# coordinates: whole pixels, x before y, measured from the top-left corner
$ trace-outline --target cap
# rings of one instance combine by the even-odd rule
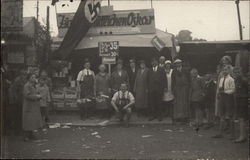
[[[178,59],[177,58],[174,62],[174,64],[177,63],[182,63],[182,60]]]
[[[170,60],[166,60],[165,63],[166,64],[171,64],[171,61]]]

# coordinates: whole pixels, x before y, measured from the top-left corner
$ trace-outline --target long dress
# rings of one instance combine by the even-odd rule
[[[109,102],[110,104],[109,99],[111,98],[106,98],[100,97],[100,95],[111,96],[110,92],[109,88],[110,90],[110,77],[107,73],[103,74],[99,73],[96,76],[96,90],[97,96],[99,96],[98,100],[97,98],[96,108],[99,109],[107,109],[109,106]]]
[[[182,69],[181,72],[180,72],[176,70],[173,71],[173,84],[175,96],[174,103],[174,119],[179,119],[188,118],[189,114],[189,108],[188,110],[189,104],[189,87],[190,81],[189,77],[188,72]]]
[[[147,86],[148,82],[147,83],[148,71],[150,69],[146,68],[145,69],[143,72],[140,68],[138,71],[135,79],[134,92],[135,90],[135,107],[138,109],[147,108],[148,106],[148,99],[147,88],[148,90]]]
[[[34,85],[29,82],[27,82],[24,87],[23,96],[23,130],[28,131],[36,130],[37,129],[41,128],[43,124],[40,109],[40,99],[37,98],[38,93],[39,95],[38,91]]]

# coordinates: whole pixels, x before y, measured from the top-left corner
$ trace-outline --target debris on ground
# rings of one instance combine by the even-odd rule
[[[91,135],[97,135],[98,133],[99,132],[95,132],[91,133]]]
[[[61,126],[60,123],[56,123],[52,125],[49,125],[49,128],[54,128],[52,129],[56,128],[59,128]]]
[[[45,128],[41,130],[44,132],[46,132],[49,131]]]
[[[190,151],[183,151],[183,153],[188,153]]]
[[[38,140],[34,140],[33,142],[37,143],[46,142],[49,140],[45,139],[40,139]]]
[[[51,152],[50,151],[49,149],[48,149],[44,150],[40,151],[43,153]]]
[[[105,142],[109,144],[112,142],[110,141]]]
[[[140,151],[139,154],[144,154],[145,152],[144,151]]]
[[[90,146],[83,144],[82,147],[84,147],[86,149],[90,148]]]
[[[142,138],[146,138],[151,137],[154,135],[142,135]]]
[[[71,127],[66,125],[64,126],[60,127],[64,129],[71,128]]]
[[[163,131],[167,132],[173,132],[173,130],[167,129]]]
[[[99,135],[94,136],[97,138],[103,138]]]

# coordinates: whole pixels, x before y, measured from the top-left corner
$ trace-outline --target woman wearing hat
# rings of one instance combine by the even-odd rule
[[[174,105],[174,119],[181,120],[179,121],[185,122],[187,119],[189,115],[188,105],[189,103],[189,88],[190,82],[189,73],[185,70],[184,69],[182,65],[182,60],[178,59],[177,58],[174,62],[175,69],[174,70],[172,75],[172,79],[174,91],[174,98],[175,96]]]
[[[173,120],[173,102],[174,98],[172,84],[172,77],[173,69],[171,69],[171,62],[170,60],[166,60],[165,63],[165,71],[166,79],[165,84],[166,82],[165,86],[163,98],[163,109],[166,109],[167,113],[167,116],[171,117]]]
[[[138,115],[143,114],[141,115],[146,115],[146,110],[148,107],[148,100],[147,102],[148,94],[148,85],[147,87],[148,81],[147,83],[148,71],[149,69],[147,68],[144,60],[140,60],[142,61],[139,61],[139,69],[136,75],[134,89],[136,99],[135,100],[135,107],[138,113]]]
[[[95,95],[95,75],[93,71],[91,70],[90,69],[91,64],[90,63],[88,60],[85,60],[84,69],[80,71],[77,77],[77,84],[79,92],[79,95],[80,99],[88,99],[88,101],[84,101],[86,102],[80,104],[81,113],[80,115],[82,120],[88,117],[87,113],[90,107],[93,107],[93,100],[91,100]]]

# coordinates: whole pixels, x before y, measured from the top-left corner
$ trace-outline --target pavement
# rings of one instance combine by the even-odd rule
[[[210,137],[216,133],[217,128],[213,128],[209,130],[205,130],[201,129],[198,133],[191,127],[187,125],[170,125],[163,124],[159,125],[133,125],[128,128],[121,126],[112,125],[104,127],[93,127],[71,126],[54,128],[50,128],[46,130],[37,132],[37,135],[41,140],[24,142],[21,136],[11,135],[3,137],[4,142],[2,146],[3,153],[2,158],[15,159],[96,159],[190,159],[195,160],[199,159],[206,160],[247,160],[249,153],[249,147],[247,142],[239,144],[235,144],[229,140],[227,135],[221,139],[214,139]]]
[[[93,116],[85,120],[81,120],[78,112],[65,112],[67,113],[62,112],[60,113],[54,113],[51,115],[50,116],[50,125],[61,124],[59,125],[76,126],[104,126],[119,125],[120,123],[119,121],[112,116],[110,117],[112,118],[101,118],[97,116]],[[131,125],[155,125],[168,124],[172,124],[172,119],[167,117],[163,118],[163,120],[161,121],[159,121],[156,119],[152,121],[148,121],[148,117],[139,116],[135,113],[133,113],[131,117],[130,124]]]

